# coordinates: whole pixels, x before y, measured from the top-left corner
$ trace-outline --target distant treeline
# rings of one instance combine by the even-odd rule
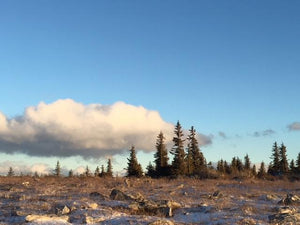
[[[272,179],[276,177],[287,177],[296,179],[300,179],[300,153],[295,161],[292,159],[288,164],[287,153],[287,147],[282,143],[279,147],[276,141],[273,145],[271,157],[271,161],[267,168],[264,162],[261,162],[257,171],[256,165],[251,163],[250,157],[247,153],[242,161],[239,157],[233,157],[230,163],[222,159],[218,161],[216,166],[214,167],[211,162],[207,162],[199,146],[196,136],[196,129],[192,126],[185,140],[183,130],[179,121],[178,121],[174,129],[173,146],[169,153],[173,156],[171,164],[169,162],[168,151],[165,142],[165,138],[163,132],[159,133],[156,140],[156,151],[154,155],[154,164],[150,161],[144,174],[141,164],[138,163],[134,146],[131,147],[126,170],[127,172],[126,176],[131,177],[141,177],[145,176],[155,178],[165,177],[176,178],[182,176],[202,179],[211,178],[251,178]],[[102,164],[101,169],[97,166],[96,170],[92,173],[87,165],[84,173],[75,175],[71,169],[68,175],[70,177],[76,176],[93,177],[113,177],[113,169],[111,159],[108,159],[106,169]],[[62,177],[61,167],[58,160],[56,166],[53,171],[52,176]],[[10,166],[7,176],[15,176],[14,170]],[[39,176],[36,172],[33,176]],[[187,142],[186,146],[183,144]]]

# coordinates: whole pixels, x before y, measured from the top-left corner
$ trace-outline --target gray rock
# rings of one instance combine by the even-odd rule
[[[152,222],[147,225],[174,225],[174,223],[168,220],[158,220],[153,222]]]
[[[286,197],[279,201],[278,204],[291,205],[300,204],[300,197],[296,195],[292,194],[287,194]]]
[[[121,191],[117,189],[113,189],[110,195],[110,197],[112,200],[123,201],[130,200],[134,200],[133,198],[127,195]]]
[[[89,194],[90,198],[96,199],[97,200],[104,201],[105,199],[104,195],[100,194],[102,193],[95,192],[93,192]]]

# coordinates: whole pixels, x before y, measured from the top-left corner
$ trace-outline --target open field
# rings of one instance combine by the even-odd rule
[[[22,177],[0,177],[0,224],[85,224],[162,224],[300,224],[299,210],[300,206],[300,183],[280,180],[276,181],[248,180],[212,180],[178,179],[174,180],[162,179],[148,179],[106,178],[64,178],[46,177],[42,178]]]

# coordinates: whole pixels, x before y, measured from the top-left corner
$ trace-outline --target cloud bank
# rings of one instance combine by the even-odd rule
[[[288,125],[289,132],[290,131],[299,131],[300,129],[300,122],[293,122],[293,123]]]
[[[42,102],[36,106],[28,107],[25,111],[23,115],[9,119],[0,112],[0,152],[13,153],[19,152],[35,156],[60,156],[65,157],[78,155],[85,157],[98,157],[118,154],[128,149],[131,145],[135,145],[137,149],[148,151],[154,150],[155,142],[157,134],[161,131],[166,135],[166,141],[171,141],[174,128],[173,124],[164,121],[157,111],[149,110],[141,106],[135,106],[120,102],[110,105],[92,104],[86,105],[76,102],[71,99],[64,99],[48,104]],[[200,145],[211,144],[211,138],[202,134],[198,134],[198,140]]]

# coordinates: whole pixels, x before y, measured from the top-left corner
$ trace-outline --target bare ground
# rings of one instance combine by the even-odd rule
[[[230,224],[300,224],[297,218],[299,211],[300,202],[290,203],[285,202],[277,203],[289,193],[300,197],[300,183],[280,180],[276,181],[254,180],[213,180],[179,179],[172,180],[166,179],[160,179],[94,178],[90,177],[84,178],[64,178],[46,177],[42,178],[22,177],[0,177],[0,224],[125,224]],[[120,190],[128,197],[124,199],[114,199],[110,196],[113,189]],[[292,217],[285,217],[280,223],[280,218],[272,220],[272,215],[276,215],[286,209]]]

